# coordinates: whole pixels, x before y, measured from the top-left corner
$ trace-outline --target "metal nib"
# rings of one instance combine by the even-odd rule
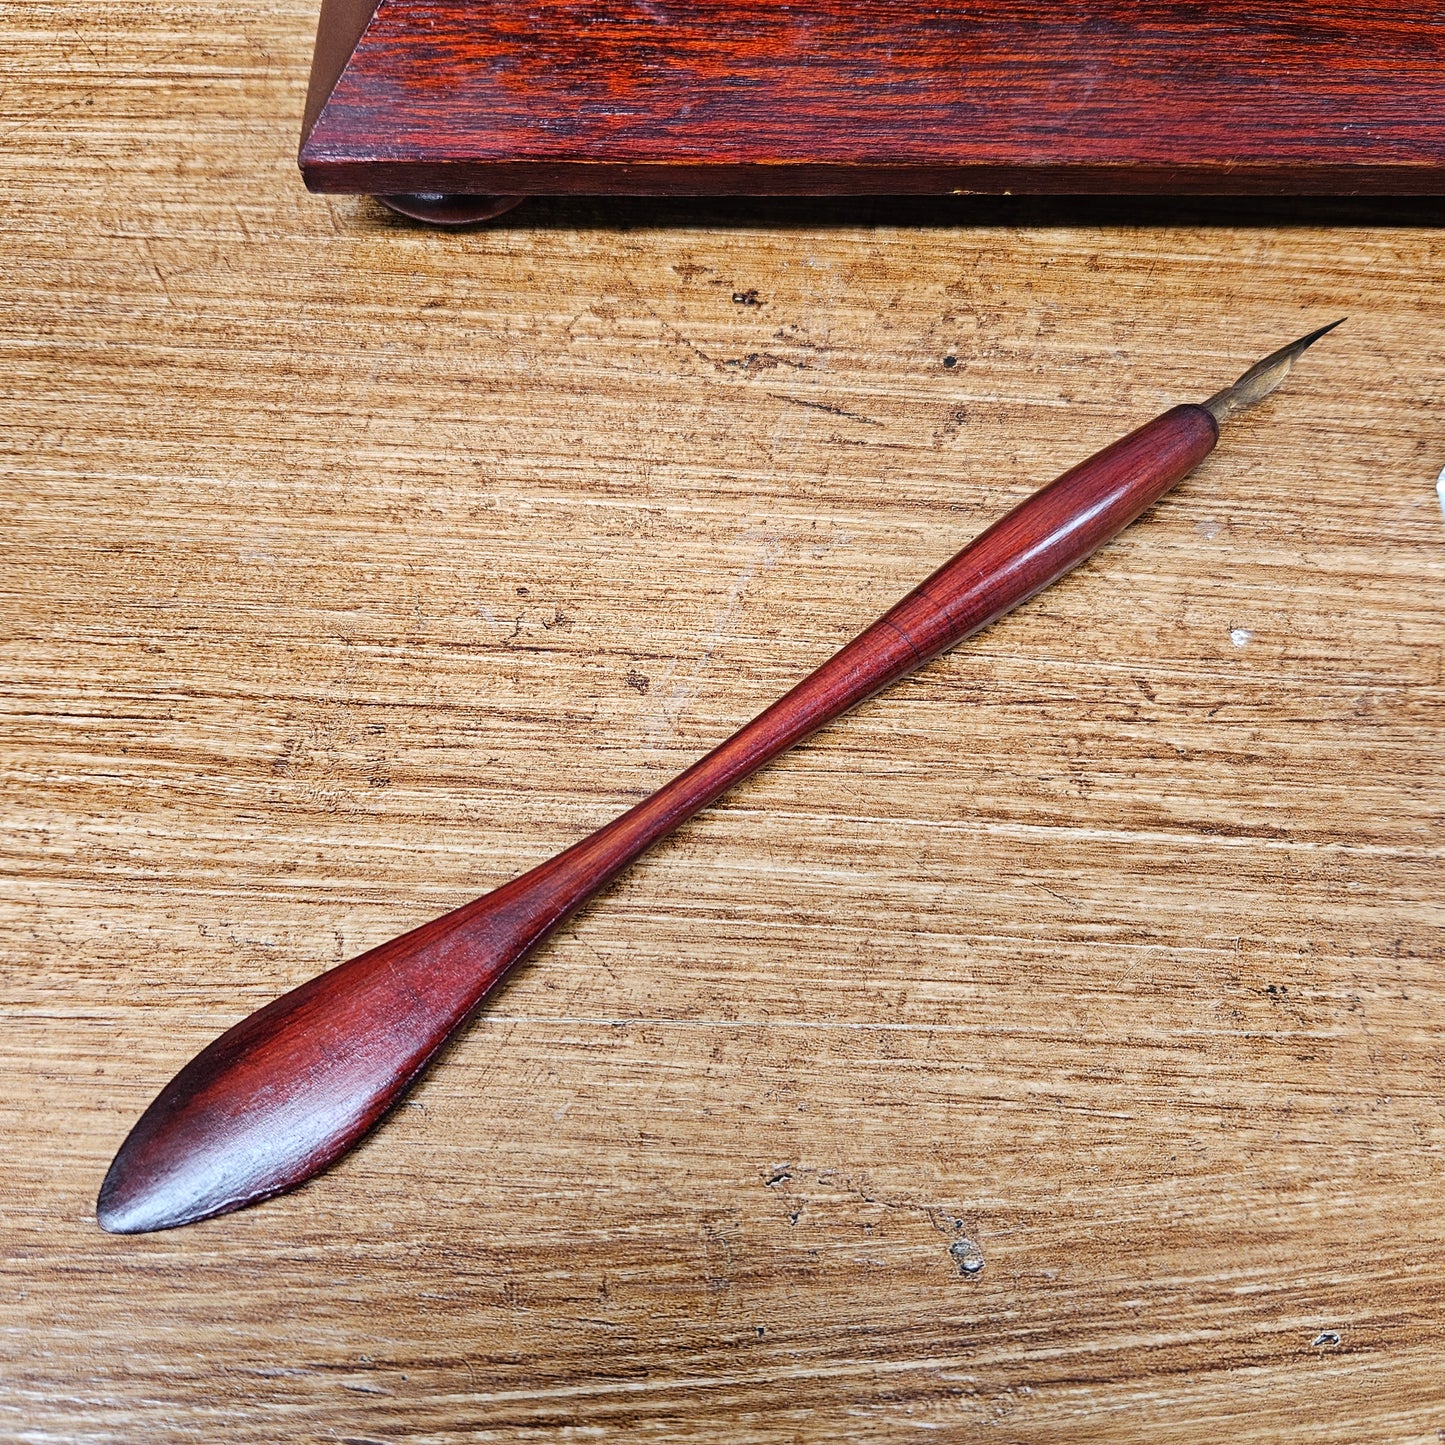
[[[1257,403],[1272,392],[1281,384],[1300,355],[1317,340],[1342,323],[1347,318],[1341,318],[1276,351],[1251,367],[1236,382],[1205,401],[1203,405],[1220,424]]]

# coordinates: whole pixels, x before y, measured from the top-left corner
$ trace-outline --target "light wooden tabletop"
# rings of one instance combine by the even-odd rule
[[[22,1442],[692,1440],[1437,1440],[1445,1429],[1445,981],[1440,972],[1445,239],[1429,211],[1314,208],[536,202],[489,229],[447,236],[389,218],[373,201],[307,196],[293,166],[315,3],[65,3],[0,8],[0,484],[3,488],[3,1004],[0,1038],[0,1438]],[[1026,491],[1176,400],[1202,399],[1274,346],[1343,313],[1350,317],[1181,489],[1071,580],[803,747],[660,847],[512,979],[392,1120],[328,1176],[265,1206],[171,1234],[115,1239],[94,1226],[93,1196],[113,1151],[154,1092],[198,1047],[273,994],[506,878],[616,814],[772,699]]]

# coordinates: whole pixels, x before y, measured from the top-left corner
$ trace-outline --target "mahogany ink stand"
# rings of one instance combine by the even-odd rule
[[[404,212],[443,226],[486,219],[528,195],[1134,194],[1427,196],[1445,194],[1445,30],[1437,3],[1359,4],[1359,0],[1187,3],[1026,4],[1008,0],[324,0],[298,159],[310,190],[376,194]]]

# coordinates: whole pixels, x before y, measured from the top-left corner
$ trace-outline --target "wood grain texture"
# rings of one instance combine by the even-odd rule
[[[50,1442],[620,1440],[775,1441],[939,1439],[1431,1441],[1440,1427],[1442,1108],[1440,931],[1442,318],[1445,242],[1424,213],[989,207],[531,204],[485,232],[439,236],[388,218],[371,202],[307,196],[293,164],[315,16],[310,4],[121,4],[4,11],[0,460],[3,464],[3,949],[0,1438]],[[115,1239],[94,1227],[94,1185],[156,1084],[251,1007],[556,851],[707,749],[1008,504],[1135,422],[1226,382],[1266,344],[1348,311],[1351,319],[1172,496],[1073,579],[800,749],[658,850],[517,975],[378,1136],[312,1185],[263,1208],[168,1235]],[[982,1271],[960,1273],[960,1236],[982,1251]]]
[[[987,192],[1281,194],[1445,194],[1445,14],[1437,0],[1374,6],[1350,0],[1307,0],[1266,6],[1234,0],[1207,5],[1156,0],[1045,6],[1013,0],[661,0],[330,0],[321,20],[300,160],[308,184],[319,191],[531,194],[811,194]]]

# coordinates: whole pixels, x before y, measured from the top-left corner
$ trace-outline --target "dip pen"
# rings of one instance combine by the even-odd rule
[[[1213,451],[1223,422],[1264,398],[1282,382],[1295,360],[1336,321],[1271,354],[1203,404],[1178,405],[1084,461],[1022,502],[792,690],[687,770],[595,833],[494,891],[321,974],[251,1014],[210,1044],[167,1084],[127,1136],[101,1186],[96,1217],[106,1231],[136,1233],[175,1227],[240,1208],[292,1188],[324,1169],[359,1141],[403,1095],[447,1038],[465,1023],[500,978],[641,853],[766,763],[855,705],[942,654],[1068,572],[1142,513]]]

